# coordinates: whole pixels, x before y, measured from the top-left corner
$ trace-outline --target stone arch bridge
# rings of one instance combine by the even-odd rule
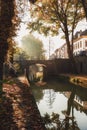
[[[48,77],[50,75],[53,75],[51,76],[60,74],[65,73],[63,74],[69,73],[73,73],[72,70],[71,65],[71,61],[68,59],[56,59],[52,60],[29,60],[21,61],[23,60],[17,62],[20,62],[21,66],[22,70],[23,69],[27,66],[34,64],[38,64],[37,63],[46,65],[46,67],[45,71]],[[79,74],[87,74],[87,56],[85,57],[77,57],[75,58],[78,71]]]
[[[16,73],[19,73],[24,74],[24,70],[25,68],[29,68],[30,65],[37,64],[43,64],[47,67],[44,68],[44,75],[47,77],[52,76],[56,75],[54,76],[61,74],[68,74],[66,73],[70,74],[68,73],[72,74],[73,72],[72,73],[71,61],[68,59],[55,59],[53,60],[19,60],[21,61],[17,60],[19,61],[16,60],[15,59],[14,64],[16,63],[20,64],[20,70],[17,71],[20,71]],[[75,58],[78,71],[78,74],[82,75],[81,74],[87,75],[87,56],[83,57],[85,56],[81,57],[77,57]],[[9,69],[10,69],[8,64],[4,64],[4,68],[3,72],[4,70],[4,75],[9,75]],[[13,75],[14,77],[14,72]],[[11,68],[13,68],[12,66]]]
[[[27,66],[27,69],[30,65],[39,64],[43,64],[47,67],[44,68],[44,73],[46,76],[50,76],[57,75],[63,73],[70,73],[72,71],[71,68],[70,62],[67,58],[66,60],[62,59],[58,59],[56,60],[32,60],[18,61],[19,63],[20,61],[21,67],[22,69],[26,68]]]

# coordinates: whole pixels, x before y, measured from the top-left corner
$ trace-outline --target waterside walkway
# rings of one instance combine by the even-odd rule
[[[82,87],[83,87],[87,88],[87,75],[82,75],[68,74],[62,74],[59,76],[68,77],[70,82],[77,84],[78,84]]]
[[[45,130],[45,127],[41,117],[38,109],[34,98],[32,94],[32,92],[27,81],[25,77],[19,77],[21,78],[10,79],[8,80],[9,82],[4,83],[3,88],[3,90],[5,93],[3,98],[5,99],[1,100],[0,101],[0,130]]]

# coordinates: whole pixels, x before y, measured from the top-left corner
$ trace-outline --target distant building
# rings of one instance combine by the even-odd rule
[[[87,30],[83,31],[84,32],[81,31],[76,33],[75,37],[74,38],[73,48],[73,52],[74,56],[82,55],[86,55],[87,51]]]
[[[67,47],[67,45],[65,44],[63,45],[59,48],[55,50],[55,55],[57,59],[60,58],[68,58]]]
[[[73,55],[75,56],[79,56],[86,55],[87,57],[87,30],[83,31],[84,32],[80,31],[76,32],[75,37],[74,35],[73,49]],[[55,57],[54,58],[58,59],[59,58],[68,58],[67,48],[67,44],[65,42],[65,44],[60,47],[61,48],[56,49],[54,53]],[[53,53],[51,57],[50,55],[50,59],[54,59],[53,58]]]
[[[50,54],[49,60],[56,59],[56,56],[54,52],[51,56]]]

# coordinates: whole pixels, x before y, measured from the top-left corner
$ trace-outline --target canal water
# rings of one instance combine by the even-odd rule
[[[38,86],[34,85],[31,87],[32,89],[33,94],[36,100],[37,105],[42,116],[43,116],[47,113],[51,115],[53,111],[55,113],[56,113],[60,115],[60,120],[62,120],[64,119],[66,114],[65,114],[69,107],[69,103],[71,107],[70,115],[69,116],[74,116],[74,120],[77,122],[78,126],[80,129],[81,130],[87,130],[87,89],[81,87],[77,85],[72,85],[68,83],[64,83],[57,80],[50,80],[45,84],[47,85],[42,86]],[[72,104],[72,99],[74,99],[74,101]],[[70,96],[71,95],[73,96]],[[72,114],[73,112],[73,115]]]

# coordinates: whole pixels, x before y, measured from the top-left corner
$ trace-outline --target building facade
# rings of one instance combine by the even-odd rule
[[[75,40],[73,44],[73,52],[74,56],[85,55],[87,55],[86,53],[87,51],[87,36],[81,36]]]
[[[61,48],[56,49],[54,53],[55,53],[55,55],[56,59],[61,58],[68,58],[67,47],[67,45],[65,44],[60,47]]]
[[[84,32],[80,31],[76,32],[75,37],[74,35],[73,49],[73,55],[76,56],[85,56],[83,55],[87,56],[87,30],[83,31]],[[56,59],[63,58],[68,58],[67,48],[67,44],[66,43],[64,44],[59,48],[55,50],[54,54],[51,55],[54,55],[55,60]],[[53,60],[53,56],[52,57]],[[51,60],[51,57],[50,58]]]

